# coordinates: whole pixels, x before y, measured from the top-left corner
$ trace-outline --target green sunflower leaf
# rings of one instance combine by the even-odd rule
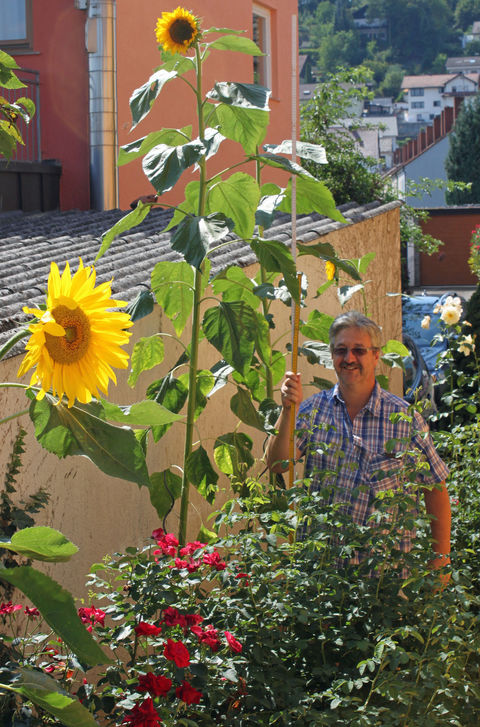
[[[218,475],[213,468],[207,453],[204,447],[200,446],[188,456],[186,463],[186,475],[188,479],[195,487],[202,496],[211,504],[213,504],[217,490]]]
[[[180,415],[174,413],[155,401],[147,400],[126,406],[119,406],[102,399],[101,401],[106,418],[110,420],[123,424],[128,424],[136,426],[162,426],[185,418]]]
[[[168,410],[176,414],[182,410],[188,395],[188,384],[187,386],[170,372],[168,375],[150,385],[147,390],[147,396],[162,405]],[[152,433],[155,443],[167,432],[172,423],[167,423],[161,426],[152,426]]]
[[[167,316],[173,323],[177,336],[181,335],[192,310],[193,304],[194,270],[187,262],[162,261],[156,264],[151,274],[151,285],[157,301]]]
[[[254,405],[249,391],[243,388],[239,388],[236,394],[231,398],[230,407],[233,412],[242,422],[263,432],[264,430],[264,420],[257,411]]]
[[[250,437],[241,432],[231,432],[218,437],[214,446],[214,458],[218,468],[225,474],[235,476],[239,479],[245,475],[246,470],[253,466],[255,460],[252,455],[253,441]]]
[[[333,317],[314,309],[310,314],[307,322],[301,325],[300,328],[302,335],[308,338],[320,341],[329,344],[329,329],[334,320]]]
[[[191,126],[187,126],[179,130],[175,129],[164,129],[150,133],[146,136],[122,146],[119,151],[117,165],[121,166],[143,156],[156,146],[160,144],[165,144],[170,146],[185,143],[185,141],[190,141],[192,128]]]
[[[251,154],[252,159],[260,161],[261,163],[274,168],[282,169],[289,174],[293,174],[299,177],[305,177],[314,180],[315,178],[305,169],[297,163],[281,155],[272,153],[266,153],[262,154]]]
[[[161,336],[155,334],[148,337],[144,337],[135,343],[131,357],[131,372],[128,379],[129,386],[134,387],[140,375],[143,371],[149,370],[162,362],[164,358],[164,343]]]
[[[296,141],[296,155],[304,159],[307,159],[316,163],[323,164],[328,163],[325,150],[323,146],[306,142]],[[268,144],[264,145],[265,151],[275,154],[287,154],[292,155],[292,140],[284,140],[278,145],[274,145]]]
[[[209,191],[207,206],[208,212],[220,212],[234,221],[235,231],[239,237],[248,239],[252,236],[255,225],[255,213],[260,197],[260,191],[257,183],[249,174],[239,172],[232,175],[226,181],[222,180],[212,186]]]
[[[331,193],[324,183],[319,180],[302,176],[298,176],[296,180],[297,214],[310,214],[313,210],[333,220],[344,223],[348,222],[336,208],[334,199]],[[289,180],[286,191],[286,196],[279,208],[282,211],[291,213],[291,209],[292,182]]]
[[[216,242],[218,242],[229,234],[233,227],[233,222],[222,214],[218,213],[214,213],[204,217],[185,217],[178,225],[172,236],[171,241],[172,248],[178,252],[182,253],[185,258],[186,262],[200,270],[201,265],[211,246]]]
[[[252,39],[235,35],[225,35],[209,43],[209,47],[219,50],[226,50],[244,53],[253,56],[261,56],[265,55]]]
[[[93,716],[79,701],[62,690],[56,680],[48,675],[32,669],[19,668],[15,672],[15,681],[11,684],[0,684],[0,687],[21,695],[59,720],[59,722],[67,727],[98,727],[98,723]]]
[[[72,595],[53,579],[28,565],[12,568],[0,568],[0,579],[4,580],[21,590],[40,612],[45,620],[56,634],[64,640],[82,663],[92,666],[98,664],[104,664],[111,661],[88,632],[78,616],[77,610]]]
[[[169,146],[165,144],[159,144],[149,151],[143,158],[142,165],[145,174],[159,195],[173,188],[176,183],[184,171],[198,161],[201,157],[205,155],[205,145],[198,139],[182,145],[176,146]]]
[[[154,102],[160,93],[164,85],[178,75],[177,71],[160,69],[150,76],[149,80],[134,91],[129,101],[133,121],[132,130],[149,113]]]
[[[220,103],[215,110],[215,116],[219,127],[219,131],[227,138],[240,143],[247,154],[254,155],[257,147],[263,142],[267,129],[269,121],[269,112],[255,108],[246,108]]]
[[[265,111],[269,111],[269,100],[271,92],[268,88],[255,84],[251,84],[232,82],[217,82],[214,87],[207,95],[208,98],[216,102],[243,108],[258,109]]]
[[[156,510],[160,519],[163,519],[170,512],[176,501],[181,495],[182,481],[181,477],[167,469],[161,472],[152,473],[151,477],[150,496],[151,503]]]
[[[48,394],[41,400],[34,399],[31,403],[29,413],[35,427],[35,435],[40,444],[50,452],[61,458],[66,456],[83,455],[92,461],[100,470],[108,475],[149,487],[149,477],[144,453],[131,428],[114,426],[90,413],[91,405],[75,406],[68,408]]]
[[[282,274],[289,292],[294,300],[299,303],[300,297],[296,266],[290,250],[281,242],[274,240],[265,240],[257,239],[251,241],[251,246],[259,261],[266,271],[271,272],[278,272]]]
[[[256,224],[265,229],[269,228],[273,222],[276,210],[278,209],[285,197],[285,190],[274,184],[266,184],[261,186],[261,198],[258,204],[255,214],[255,218]]]
[[[56,530],[45,526],[37,526],[24,528],[14,533],[10,540],[1,539],[1,547],[5,548],[31,559],[47,562],[64,562],[69,560],[74,554],[78,552],[78,547],[66,538],[63,534]]]
[[[232,266],[220,271],[211,282],[213,292],[217,295],[222,295],[223,300],[229,302],[243,300],[254,309],[258,306],[258,301],[257,296],[253,293],[254,283],[247,276],[242,268],[236,266]]]
[[[255,310],[242,301],[222,302],[218,306],[210,308],[205,312],[202,324],[203,331],[208,340],[222,355],[224,359],[243,375],[247,374],[253,355],[256,333],[256,326],[257,322]]]
[[[198,212],[198,207],[200,184],[199,180],[194,180],[186,185],[184,190],[185,200],[175,208],[174,214],[168,225],[166,226],[165,231],[167,231],[175,227],[184,219],[186,215],[194,215]]]
[[[133,211],[124,216],[108,230],[102,235],[102,243],[95,259],[95,262],[101,258],[109,248],[115,238],[122,233],[140,224],[150,212],[151,204],[144,204],[140,201]]]
[[[361,277],[355,266],[348,260],[338,258],[333,247],[330,243],[316,243],[312,245],[309,244],[297,243],[297,249],[299,256],[304,255],[314,255],[326,261],[330,261],[334,263],[336,267],[342,270],[355,280],[360,281]]]

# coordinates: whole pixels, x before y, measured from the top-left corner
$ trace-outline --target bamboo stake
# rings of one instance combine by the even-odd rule
[[[297,62],[298,58],[297,39],[297,16],[292,14],[291,31],[292,63],[292,103],[291,114],[292,132],[291,136],[292,146],[292,162],[296,163],[297,117],[297,89],[298,79]],[[289,466],[289,487],[292,487],[295,479],[295,455],[296,451],[295,440],[296,406],[292,405],[290,413]],[[292,371],[297,374],[298,348],[298,336],[300,305],[293,300],[291,313],[292,325]],[[297,260],[296,249],[296,176],[292,174],[292,200],[291,205],[292,239],[291,250],[295,265]],[[301,290],[301,273],[298,273],[299,301]]]

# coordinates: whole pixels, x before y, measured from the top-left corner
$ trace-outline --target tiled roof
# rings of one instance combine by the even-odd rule
[[[419,75],[404,76],[402,81],[401,88],[406,90],[414,88],[434,88],[443,87],[448,82],[460,75],[456,73],[449,74]],[[474,73],[470,73],[468,74],[464,74],[466,78],[475,83],[478,83],[478,74]]]
[[[44,301],[46,285],[51,261],[56,261],[62,271],[66,260],[75,271],[80,256],[85,264],[92,264],[99,249],[101,235],[121,218],[125,213],[119,210],[104,211],[79,211],[32,213],[4,213],[0,220],[0,345],[6,341],[27,318],[21,309],[25,305],[34,306]],[[151,270],[157,262],[164,260],[179,260],[183,258],[170,247],[170,232],[162,232],[171,218],[171,212],[154,208],[140,225],[116,239],[107,252],[95,265],[98,283],[113,279],[113,296],[130,302],[143,289],[149,286]],[[213,274],[233,264],[244,266],[254,263],[256,259],[249,245],[231,234],[229,245],[222,244],[211,256]],[[316,214],[297,218],[297,239],[307,243],[344,225]],[[394,202],[382,206],[378,201],[361,206],[352,202],[339,208],[350,222],[355,223],[384,212],[400,203]],[[280,214],[270,229],[265,232],[265,238],[280,240],[289,246],[291,242],[291,217]]]

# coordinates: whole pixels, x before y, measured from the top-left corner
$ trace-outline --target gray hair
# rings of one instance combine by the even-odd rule
[[[349,311],[341,314],[335,318],[329,329],[329,335],[330,347],[333,348],[335,338],[339,332],[347,328],[357,328],[365,330],[369,335],[372,343],[372,347],[377,348],[381,347],[382,332],[380,327],[374,321],[358,311]]]

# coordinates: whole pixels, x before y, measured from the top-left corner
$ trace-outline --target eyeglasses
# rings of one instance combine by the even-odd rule
[[[368,351],[375,351],[379,350],[378,347],[361,347],[357,346],[350,349],[343,347],[338,347],[334,348],[332,352],[334,356],[338,357],[343,358],[348,355],[349,350],[356,358],[360,358],[366,355]]]

